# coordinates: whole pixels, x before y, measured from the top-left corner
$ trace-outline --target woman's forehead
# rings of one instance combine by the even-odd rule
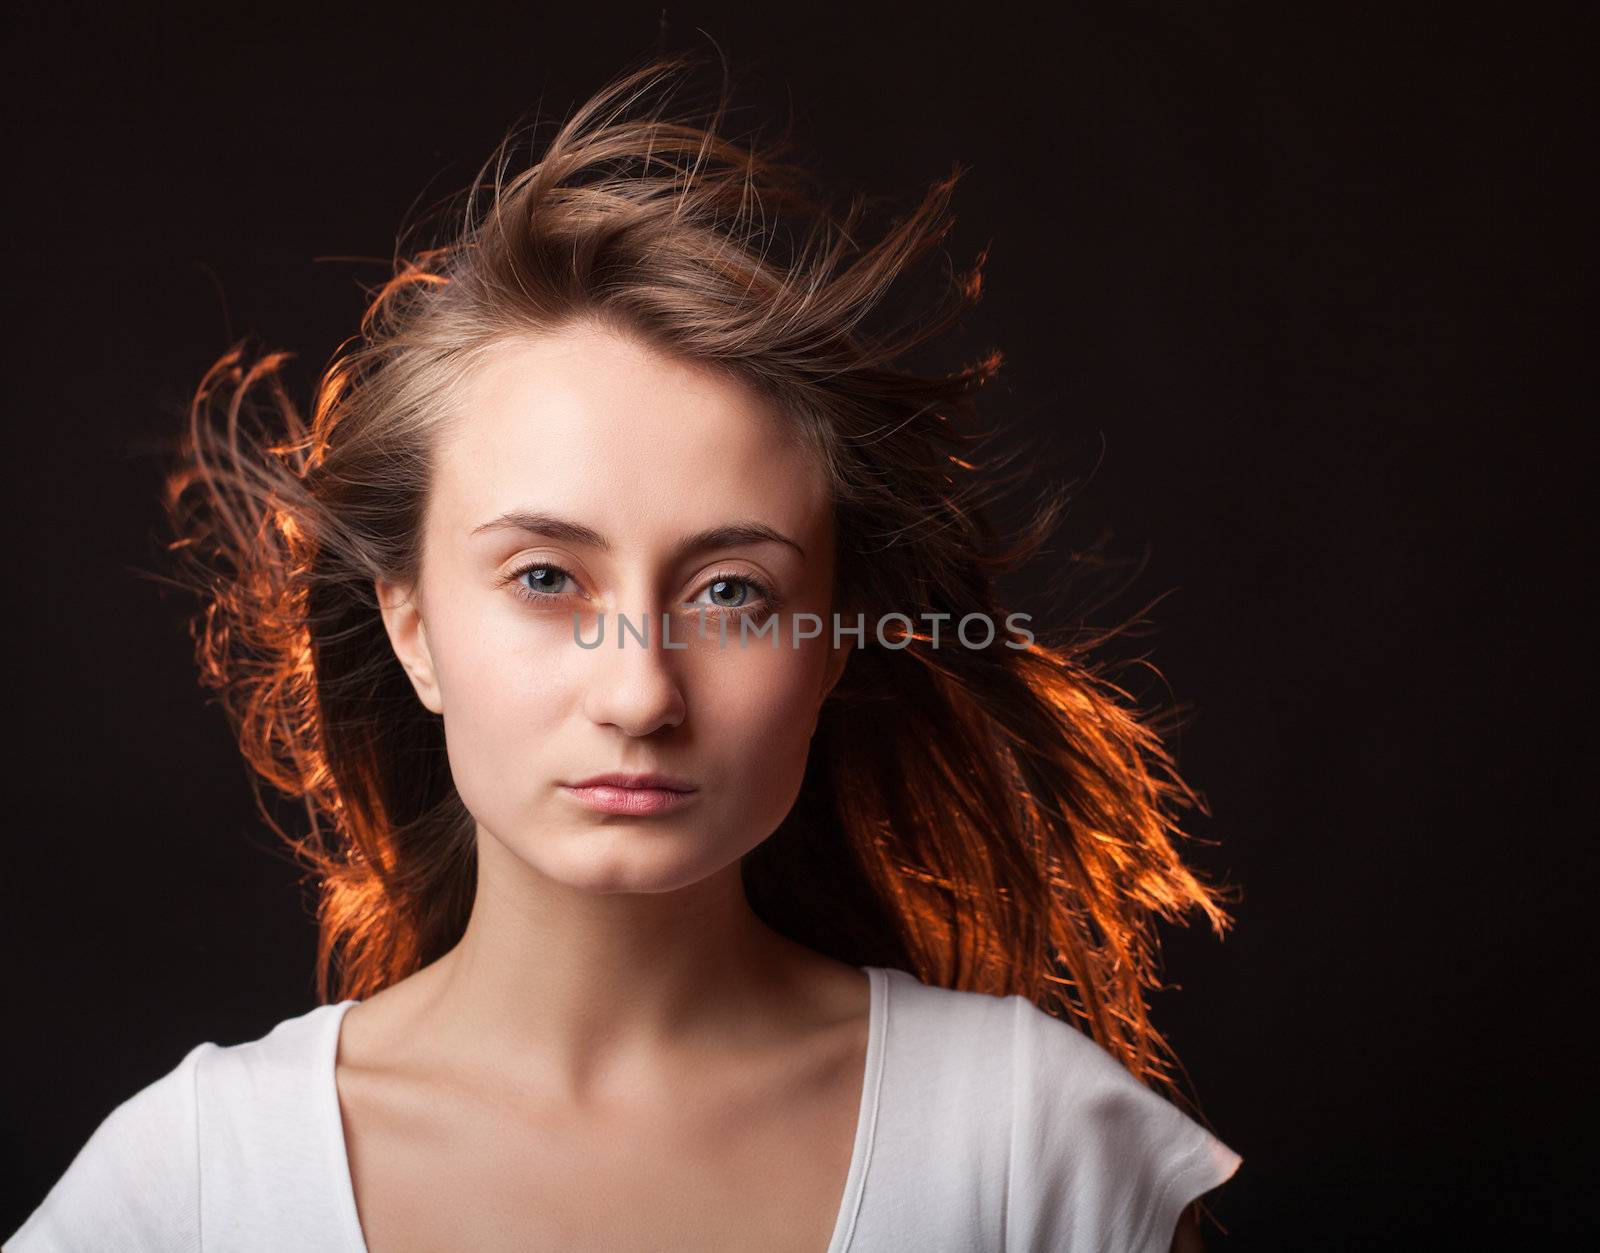
[[[435,461],[434,499],[442,515],[472,527],[502,512],[534,508],[574,517],[605,518],[617,529],[655,517],[677,528],[689,517],[757,517],[780,530],[814,532],[829,499],[818,459],[782,414],[754,389],[722,374],[665,356],[610,331],[585,325],[542,337],[510,341],[488,354],[462,391],[460,410],[442,433]]]

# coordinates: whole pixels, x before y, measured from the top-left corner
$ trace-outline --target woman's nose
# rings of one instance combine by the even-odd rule
[[[677,649],[663,647],[663,617],[659,610],[652,615],[632,614],[624,624],[618,615],[607,615],[601,643],[593,649],[585,696],[585,713],[595,724],[616,726],[630,736],[640,737],[681,723],[687,710],[675,660],[681,655]],[[674,622],[671,642],[681,644],[679,624]],[[586,639],[594,638],[593,628],[586,632]]]

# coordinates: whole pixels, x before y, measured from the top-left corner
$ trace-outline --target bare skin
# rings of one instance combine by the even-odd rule
[[[371,1251],[436,1249],[767,1249],[819,1253],[828,1247],[844,1189],[859,1110],[867,1044],[864,974],[794,946],[764,959],[767,974],[784,969],[796,990],[764,1010],[740,1016],[743,1039],[690,1038],[643,1056],[596,1064],[580,1090],[566,1090],[559,1076],[508,1051],[456,1044],[447,1024],[452,985],[464,956],[458,951],[348,1011],[339,1045],[338,1088],[362,1228]]]

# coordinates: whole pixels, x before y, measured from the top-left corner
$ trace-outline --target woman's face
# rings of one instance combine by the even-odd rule
[[[442,716],[457,791],[481,830],[540,876],[593,892],[662,892],[694,883],[741,857],[775,830],[797,796],[820,705],[847,656],[832,647],[833,534],[830,500],[817,462],[754,391],[588,323],[499,346],[478,372],[437,444],[417,594],[379,582],[388,633],[424,704]],[[669,773],[695,791],[659,812],[621,814],[592,807],[633,795],[567,790],[594,775]],[[794,614],[820,617],[823,633],[794,643]]]

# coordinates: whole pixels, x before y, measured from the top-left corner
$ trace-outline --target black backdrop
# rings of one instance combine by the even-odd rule
[[[985,412],[1048,439],[1050,470],[1084,478],[1064,538],[1148,561],[1120,608],[1160,594],[1144,696],[1192,702],[1178,763],[1213,806],[1196,860],[1245,892],[1229,939],[1171,931],[1160,1014],[1216,1127],[1246,1160],[1214,1204],[1235,1248],[1534,1245],[1589,1223],[1578,1107],[1592,1050],[1572,1027],[1593,862],[1576,816],[1589,660],[1570,599],[1588,570],[1579,524],[1578,386],[1561,369],[1579,271],[1561,229],[1578,221],[1555,179],[1577,156],[1578,85],[1558,54],[1580,38],[1565,18],[1447,6],[1075,3],[1007,12],[993,4],[773,10],[743,4],[666,6],[668,45],[719,43],[748,83],[742,101],[780,124],[794,105],[798,136],[840,184],[906,197],[962,160],[953,260],[992,243],[984,302],[949,341],[959,357],[999,344],[1009,365]],[[175,601],[132,573],[159,557],[158,450],[201,371],[238,333],[300,354],[289,376],[302,388],[353,323],[378,268],[314,260],[329,255],[387,256],[405,211],[463,183],[508,123],[540,103],[555,117],[663,36],[659,7],[519,5],[458,12],[231,5],[144,12],[12,7],[5,16],[9,330],[5,387],[10,749],[3,909],[8,979],[3,1231],[20,1224],[104,1113],[203,1039],[239,1042],[312,1005],[313,932],[291,868],[271,853],[219,711],[202,702]]]

